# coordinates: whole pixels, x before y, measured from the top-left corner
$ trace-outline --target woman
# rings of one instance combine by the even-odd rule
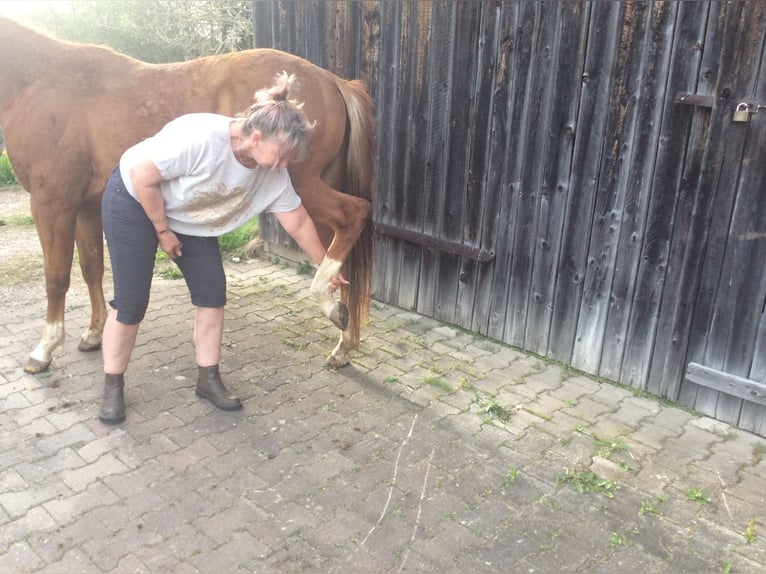
[[[241,409],[241,401],[225,388],[219,373],[226,295],[226,282],[217,237],[240,226],[261,212],[271,212],[315,264],[320,263],[326,254],[315,227],[293,187],[286,168],[288,162],[301,159],[308,152],[307,133],[312,128],[298,103],[288,97],[295,77],[282,72],[273,87],[256,93],[254,105],[237,119],[215,114],[188,114],[168,123],[159,133],[125,151],[102,197],[102,222],[112,265],[114,293],[103,334],[104,380],[103,398],[99,418],[108,425],[124,422],[124,378],[142,319],[147,309],[157,245],[174,260],[182,272],[196,309],[193,339],[199,372],[196,393],[223,410]],[[333,289],[346,282],[339,274],[333,278]]]

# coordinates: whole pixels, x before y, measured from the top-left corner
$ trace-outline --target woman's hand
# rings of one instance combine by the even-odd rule
[[[330,291],[334,293],[341,285],[349,285],[350,283],[340,272],[338,274],[332,277]]]
[[[182,256],[182,249],[183,245],[173,231],[168,228],[158,233],[159,244],[162,250],[172,259]]]

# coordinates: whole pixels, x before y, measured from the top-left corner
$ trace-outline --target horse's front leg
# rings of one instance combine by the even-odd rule
[[[102,335],[107,315],[103,291],[104,259],[104,244],[100,208],[85,208],[80,211],[77,219],[76,240],[78,251],[80,268],[88,289],[91,306],[91,318],[89,326],[80,337],[77,349],[84,352],[95,351],[101,348]]]
[[[75,212],[47,203],[44,198],[39,200],[33,195],[31,199],[31,208],[44,256],[44,266],[47,302],[46,322],[41,339],[28,358],[24,371],[34,374],[44,372],[50,365],[54,353],[63,346],[65,338],[64,322],[65,298],[70,282],[70,275],[74,248]]]

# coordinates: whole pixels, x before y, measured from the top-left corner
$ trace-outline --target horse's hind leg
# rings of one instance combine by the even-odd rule
[[[80,268],[88,289],[91,305],[91,316],[90,325],[81,336],[78,345],[78,350],[87,352],[98,350],[101,346],[102,334],[106,319],[106,309],[103,291],[104,259],[104,244],[100,210],[95,208],[85,208],[80,211],[77,219],[76,238]]]
[[[331,278],[339,272],[366,226],[371,216],[371,204],[367,200],[341,193],[329,187],[320,180],[315,180],[296,187],[306,208],[314,221],[331,229],[334,234],[326,255],[315,276],[311,286],[312,293],[325,313],[341,331],[340,340],[326,361],[330,366],[339,367],[348,364],[350,357],[350,351],[358,345],[360,328],[359,309],[351,309],[351,318],[344,302],[335,302],[331,289]],[[355,299],[354,306],[358,307],[359,303],[363,297],[360,292],[365,286],[353,284],[341,289],[344,298]]]
[[[30,355],[23,371],[30,373],[39,373],[47,370],[52,360],[53,353],[63,345],[65,337],[64,322],[65,296],[69,286],[74,247],[75,211],[33,194],[30,203],[33,216],[44,256],[44,265],[47,302],[46,324],[41,339]]]

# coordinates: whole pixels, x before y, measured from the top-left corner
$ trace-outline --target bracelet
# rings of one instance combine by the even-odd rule
[[[160,235],[169,231],[171,231],[171,229],[170,228],[166,228],[164,229],[155,233],[158,235]]]

